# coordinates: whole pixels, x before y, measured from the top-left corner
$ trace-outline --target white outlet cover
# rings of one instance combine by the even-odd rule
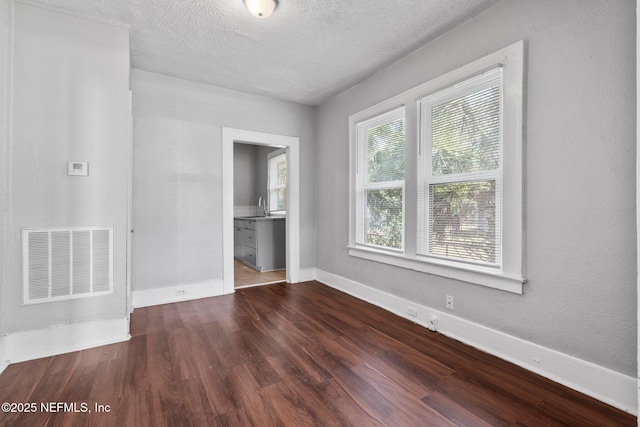
[[[446,308],[452,310],[453,310],[454,303],[454,299],[453,296],[447,295],[446,298]]]
[[[88,162],[70,161],[68,163],[68,169],[67,171],[69,176],[88,176]]]

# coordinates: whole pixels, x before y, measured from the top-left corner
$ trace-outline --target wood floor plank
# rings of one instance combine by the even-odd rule
[[[280,381],[272,384],[261,389],[261,394],[265,403],[270,406],[272,411],[278,419],[277,425],[286,425],[300,427],[321,425],[323,421],[312,407],[306,405],[304,398],[294,393],[285,382]]]
[[[393,402],[398,409],[384,420],[389,425],[434,425],[443,426],[452,425],[447,419],[420,400],[420,395],[415,395],[410,391],[405,389],[404,385],[395,381],[374,369],[369,364],[364,364],[354,368],[355,373],[383,396],[387,400]]]
[[[344,425],[348,424],[345,418],[341,417],[328,403],[326,398],[320,393],[318,388],[324,381],[319,383],[308,377],[300,370],[298,365],[280,357],[271,357],[269,361],[287,386],[292,392],[304,399],[304,405],[311,416],[317,421],[315,425],[327,425],[331,426]]]
[[[240,364],[232,367],[230,379],[234,386],[235,391],[239,397],[238,402],[240,402],[240,409],[249,421],[251,426],[273,426],[278,425],[278,420],[271,406],[266,404],[261,393],[261,389],[248,368],[245,364]]]
[[[497,416],[491,415],[491,419],[487,420],[481,416],[471,408],[468,408],[464,405],[456,401],[453,397],[440,395],[440,393],[434,392],[423,398],[423,402],[435,411],[455,425],[460,426],[495,427],[506,425],[510,425],[503,420],[498,420]]]
[[[285,283],[240,289],[231,295],[138,309],[131,315],[131,341],[12,365],[0,376],[0,401],[9,402],[87,404],[92,412],[60,411],[40,411],[33,413],[0,413],[0,426],[296,426],[581,426],[636,426],[637,418],[516,366],[424,328],[314,281],[294,285]]]
[[[333,379],[331,379],[317,386],[318,391],[330,407],[332,411],[339,413],[341,418],[343,418],[348,426],[385,426],[384,422],[369,408],[361,405],[358,400],[354,400],[352,395]]]
[[[279,356],[291,366],[295,366],[304,376],[305,380],[317,384],[323,382],[332,378],[331,373],[327,370],[312,357],[306,347],[315,345],[314,341],[310,340],[293,325],[285,321],[276,314],[273,314],[269,321],[275,320],[272,323],[271,335],[283,350]],[[290,347],[292,337],[298,343],[296,346]]]
[[[258,284],[272,283],[286,280],[286,271],[284,269],[266,272],[260,272],[234,259],[234,286],[237,287],[252,286]]]
[[[2,373],[2,377],[5,387],[0,387],[0,400],[3,402],[11,402],[13,397],[20,393],[29,396],[32,394],[37,385],[46,379],[50,372],[51,358],[43,358],[18,364],[11,365]]]

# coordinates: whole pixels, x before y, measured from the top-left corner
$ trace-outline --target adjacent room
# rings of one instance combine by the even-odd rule
[[[0,257],[0,425],[455,426],[623,426],[638,425],[637,64],[637,2],[630,0],[432,0],[428,1],[160,0],[0,0]]]
[[[286,280],[286,157],[285,147],[264,146],[242,143],[234,143],[234,252],[234,288],[239,288],[281,282]]]

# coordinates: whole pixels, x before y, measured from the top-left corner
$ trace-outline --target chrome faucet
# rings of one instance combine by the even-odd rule
[[[260,195],[258,202],[258,207],[262,207],[263,213],[265,217],[268,216],[269,216],[269,212],[267,209],[266,203],[266,199],[261,196]]]

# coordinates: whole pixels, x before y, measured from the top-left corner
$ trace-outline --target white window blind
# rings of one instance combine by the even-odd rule
[[[371,246],[399,251],[403,249],[404,231],[404,200],[405,154],[404,108],[399,108],[357,124],[357,149],[358,155],[356,218],[357,227],[356,244]]]
[[[501,260],[502,138],[502,67],[496,68],[429,95],[420,100],[420,153],[418,161],[418,222],[417,255],[440,258],[500,268]]]

